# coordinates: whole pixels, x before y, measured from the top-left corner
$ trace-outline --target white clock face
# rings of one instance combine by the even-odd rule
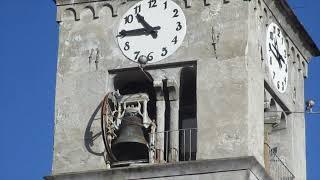
[[[170,0],[144,0],[139,2],[132,7],[125,13],[120,21],[117,38],[119,47],[127,58],[133,61],[138,62],[139,57],[143,56],[147,57],[148,63],[151,63],[159,61],[173,54],[179,47],[183,41],[186,33],[186,22],[184,14],[181,8],[177,4]]]
[[[267,59],[266,63],[269,68],[269,73],[274,85],[276,88],[280,93],[284,93],[286,90],[288,82],[288,68],[287,51],[286,46],[285,39],[281,30],[277,24],[273,23],[272,23],[268,26],[267,33],[266,41],[267,53]]]

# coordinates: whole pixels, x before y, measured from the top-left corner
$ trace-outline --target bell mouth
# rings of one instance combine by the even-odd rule
[[[113,153],[117,159],[118,161],[122,161],[139,160],[148,159],[148,148],[146,144],[143,144],[135,142],[125,142],[117,144],[116,144],[112,146],[112,149]]]

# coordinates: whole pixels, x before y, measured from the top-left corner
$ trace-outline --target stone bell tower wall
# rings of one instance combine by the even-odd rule
[[[197,159],[210,159],[245,156],[255,156],[259,162],[263,165],[263,130],[263,117],[259,116],[261,110],[256,104],[260,102],[263,91],[261,83],[254,84],[256,72],[252,69],[258,64],[249,64],[256,54],[248,54],[249,42],[248,38],[249,28],[249,1],[218,1],[214,0],[194,1],[174,0],[183,8],[187,21],[187,34],[181,47],[170,57],[154,65],[158,65],[161,72],[165,72],[163,76],[179,81],[178,71],[161,70],[162,64],[173,64],[177,67],[183,67],[186,62],[191,62],[196,65],[197,71],[197,111],[198,143]],[[107,91],[114,88],[110,86],[113,80],[109,70],[137,67],[137,64],[126,59],[118,47],[115,35],[117,33],[118,23],[123,13],[137,1],[97,1],[93,2],[86,0],[62,1],[57,1],[58,9],[57,19],[60,25],[59,54],[56,90],[54,151],[53,174],[101,169],[105,169],[104,154],[104,148],[101,136],[100,121],[100,103]]]

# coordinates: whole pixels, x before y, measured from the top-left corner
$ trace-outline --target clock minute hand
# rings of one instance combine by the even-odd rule
[[[269,44],[269,48],[272,53],[276,58],[278,62],[280,68],[282,68],[282,65],[280,61],[279,62],[278,54],[277,54],[273,51],[270,43]],[[274,45],[272,45],[275,49],[276,49]]]
[[[144,28],[149,32],[154,39],[157,37],[157,31],[154,30],[152,26],[147,23],[144,18],[144,17],[139,14],[137,14],[136,17],[139,23],[141,23]]]
[[[276,48],[273,44],[273,46],[275,49],[277,53],[280,60],[285,64],[285,61],[279,51],[278,48]]]
[[[132,36],[147,35],[152,34],[144,28],[139,28],[141,29],[127,30],[123,30],[118,33],[120,34],[116,36],[118,37]],[[152,31],[160,30],[159,29],[161,28],[158,26],[154,27],[153,26]]]
[[[276,51],[277,55],[277,59],[279,62],[280,68],[282,68],[282,65],[280,60],[282,60],[284,63],[284,61],[277,47],[278,46],[276,46],[272,44],[272,45]]]

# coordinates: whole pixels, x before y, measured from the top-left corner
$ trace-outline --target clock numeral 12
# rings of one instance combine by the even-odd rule
[[[152,8],[157,7],[156,2],[156,0],[151,0],[147,3],[149,3],[149,8]]]
[[[134,18],[133,19],[133,15],[129,14],[131,15],[129,15],[124,18],[125,20],[125,24],[130,23],[132,23]]]

